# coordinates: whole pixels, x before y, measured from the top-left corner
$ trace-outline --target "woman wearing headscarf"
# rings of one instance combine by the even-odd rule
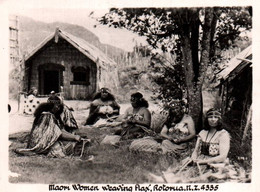
[[[86,121],[85,125],[91,125],[95,124],[98,120],[103,119],[109,119],[118,116],[119,114],[120,107],[115,100],[115,99],[114,95],[111,94],[109,89],[107,88],[102,88],[94,95],[93,100],[90,105],[90,108],[89,115]]]
[[[43,103],[39,105],[36,109],[34,113],[34,117],[35,117],[29,137],[29,140],[26,149],[16,149],[17,153],[25,155],[29,155],[44,154],[50,157],[64,157],[67,155],[71,155],[67,153],[72,151],[67,149],[69,145],[64,145],[62,141],[66,141],[79,142],[81,141],[81,137],[79,135],[75,135],[68,132],[64,129],[64,125],[62,120],[60,116],[63,110],[63,106],[60,102],[52,103]]]
[[[220,111],[214,108],[208,110],[206,114],[205,124],[203,129],[198,135],[198,137],[196,145],[193,153],[192,154],[192,160],[197,163],[201,164],[218,163],[222,163],[226,161],[227,160],[227,156],[230,148],[230,137],[229,133],[225,130],[222,124],[222,119]]]

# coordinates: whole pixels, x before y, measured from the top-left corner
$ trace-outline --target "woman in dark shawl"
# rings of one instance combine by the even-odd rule
[[[60,116],[63,110],[63,105],[58,102],[54,103],[43,103],[39,105],[36,109],[34,114],[35,118],[33,124],[30,134],[28,144],[26,149],[16,149],[17,153],[25,155],[29,155],[44,154],[50,157],[65,157],[71,151],[67,150],[69,145],[64,145],[62,141],[80,142],[82,138],[78,135],[75,135],[68,132],[64,129],[64,125],[62,120]]]
[[[51,93],[51,95],[48,99],[47,102],[57,104],[55,103],[60,103],[62,106],[62,110],[60,114],[60,118],[63,123],[64,127],[65,130],[71,133],[78,129],[78,126],[76,121],[72,113],[73,109],[69,107],[65,104],[62,101],[55,93],[53,90]]]
[[[115,98],[110,92],[108,88],[101,88],[98,93],[97,93],[94,95],[92,103],[90,104],[90,108],[89,115],[86,121],[85,125],[91,125],[95,124],[98,120],[103,119],[108,119],[119,115],[119,113],[120,107],[115,100]]]

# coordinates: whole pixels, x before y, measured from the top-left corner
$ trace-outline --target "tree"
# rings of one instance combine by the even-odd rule
[[[99,20],[101,24],[112,26],[118,28],[125,28],[146,37],[149,44],[153,50],[159,49],[164,52],[169,52],[176,55],[176,61],[167,69],[175,70],[177,65],[182,66],[187,92],[190,114],[193,116],[198,128],[200,123],[202,112],[202,86],[204,81],[207,68],[210,64],[220,57],[220,51],[229,48],[240,34],[242,29],[251,29],[252,25],[251,14],[251,7],[214,7],[198,8],[124,8],[123,9],[113,8]],[[171,72],[166,75],[172,75]]]

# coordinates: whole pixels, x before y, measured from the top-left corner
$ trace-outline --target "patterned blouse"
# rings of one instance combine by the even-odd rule
[[[216,156],[219,155],[220,141],[220,140],[229,141],[230,137],[228,132],[226,130],[222,129],[222,130],[216,132],[211,136],[209,138],[208,131],[206,130],[202,130],[199,134],[198,136],[201,140],[202,141],[200,146],[200,150],[199,150],[202,155],[212,156]]]

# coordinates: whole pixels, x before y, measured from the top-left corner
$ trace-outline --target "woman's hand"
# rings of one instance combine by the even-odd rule
[[[127,120],[127,124],[128,123],[134,124],[138,122],[133,118],[131,118]]]
[[[181,143],[182,141],[182,139],[173,138],[172,141],[177,144]]]

